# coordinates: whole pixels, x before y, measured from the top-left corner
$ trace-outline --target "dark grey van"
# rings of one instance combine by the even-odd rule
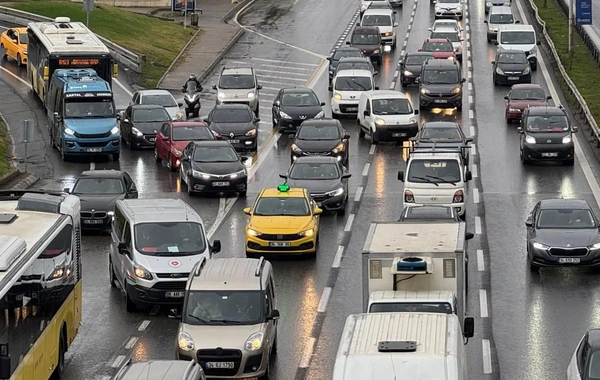
[[[371,60],[381,64],[382,61],[383,45],[379,28],[375,26],[357,26],[354,30],[349,41],[346,42],[346,44],[360,49],[365,57],[370,57]]]

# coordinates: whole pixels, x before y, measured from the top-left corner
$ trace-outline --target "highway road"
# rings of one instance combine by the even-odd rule
[[[468,313],[476,318],[476,333],[467,346],[469,373],[471,379],[545,380],[564,379],[568,361],[579,338],[587,328],[598,327],[600,282],[595,272],[577,269],[543,269],[540,274],[530,274],[525,263],[525,217],[538,199],[572,197],[587,199],[597,211],[600,188],[594,174],[600,170],[583,133],[578,134],[575,167],[548,165],[523,167],[519,161],[517,126],[504,124],[503,105],[508,88],[493,87],[491,63],[496,48],[486,42],[483,3],[471,1],[462,24],[465,36],[463,73],[465,77],[463,112],[423,112],[420,121],[455,120],[461,124],[466,135],[474,136],[472,169],[474,179],[470,184],[467,212],[468,230],[477,234],[469,243],[470,264]],[[272,133],[270,107],[276,91],[283,86],[311,86],[325,103],[326,114],[330,115],[326,66],[319,66],[320,58],[328,55],[333,47],[342,45],[355,21],[357,8],[354,0],[307,1],[287,0],[261,0],[237,21],[250,29],[221,62],[224,66],[252,62],[264,88],[261,94],[260,149],[250,160],[252,178],[247,199],[189,196],[181,191],[178,177],[154,162],[151,152],[123,152],[120,163],[105,161],[62,164],[56,151],[47,150],[42,160],[51,166],[54,179],[42,181],[35,186],[51,189],[66,188],[83,169],[117,168],[128,171],[137,183],[142,198],[178,197],[187,201],[202,215],[214,238],[223,241],[222,257],[243,257],[245,216],[241,210],[252,203],[260,189],[279,184],[278,173],[288,170],[290,138]],[[321,247],[317,260],[274,259],[277,292],[282,316],[279,329],[279,349],[273,376],[275,380],[307,379],[322,380],[330,377],[346,315],[362,311],[360,254],[370,222],[396,220],[401,210],[403,189],[395,174],[405,166],[402,147],[386,144],[372,146],[368,138],[358,138],[355,119],[342,120],[350,135],[350,209],[345,216],[327,215],[323,216]],[[103,379],[113,374],[128,356],[135,360],[172,358],[177,322],[167,318],[165,308],[154,308],[134,314],[126,313],[123,296],[109,287],[107,272],[108,236],[85,236],[84,241],[84,324],[67,357],[66,380]],[[398,49],[386,54],[376,82],[381,89],[398,89],[396,65],[403,52],[417,50],[428,35],[427,29],[434,21],[432,5],[428,0],[408,0],[398,14]],[[9,61],[3,61],[0,77],[31,110],[25,110],[45,126],[43,112],[29,92],[24,73]],[[542,84],[558,102],[562,98],[543,58],[538,71],[533,74],[533,82]],[[115,86],[118,108],[127,106],[131,89]],[[215,93],[208,89],[203,99],[203,115],[209,112]],[[203,86],[207,89],[216,82],[218,67]],[[48,138],[46,129],[37,130],[41,147]],[[519,18],[524,21],[523,7],[515,1],[513,7]],[[406,90],[417,107],[417,89],[411,86]],[[0,112],[8,118],[7,105],[0,105]]]

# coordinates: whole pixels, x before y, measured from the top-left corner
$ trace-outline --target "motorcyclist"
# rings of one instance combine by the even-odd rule
[[[188,83],[193,82],[197,83],[196,84],[196,90],[200,93],[203,89],[200,82],[195,75],[191,74],[189,78],[184,84],[182,88],[183,92],[186,92]]]

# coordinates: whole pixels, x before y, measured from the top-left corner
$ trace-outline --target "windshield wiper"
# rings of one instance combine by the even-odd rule
[[[435,182],[434,183],[431,179],[423,177],[422,177],[413,176],[409,178],[415,179],[422,180],[435,185],[439,187],[439,184]],[[410,182],[410,179],[409,180]]]
[[[365,91],[367,90],[366,87],[357,82],[353,82],[353,83],[361,88],[363,88],[361,89]],[[354,90],[353,88],[352,90]]]
[[[222,320],[212,319],[208,322],[212,323],[216,323],[231,324],[242,325],[243,323],[239,321],[229,320]]]
[[[203,324],[207,324],[209,322],[192,314],[188,314],[187,316],[196,320]]]
[[[427,175],[427,177],[431,178],[436,179],[443,182],[443,183],[454,184],[452,185],[456,186],[456,182],[454,182],[444,179],[440,177],[436,176]]]

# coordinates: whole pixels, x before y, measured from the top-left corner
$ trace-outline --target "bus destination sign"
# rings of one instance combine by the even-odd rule
[[[59,66],[80,66],[89,67],[99,65],[100,61],[100,59],[96,58],[62,58],[58,60]]]
[[[112,93],[108,92],[97,92],[93,93],[87,92],[79,92],[77,93],[69,93],[65,94],[65,98],[84,97],[112,97]]]

